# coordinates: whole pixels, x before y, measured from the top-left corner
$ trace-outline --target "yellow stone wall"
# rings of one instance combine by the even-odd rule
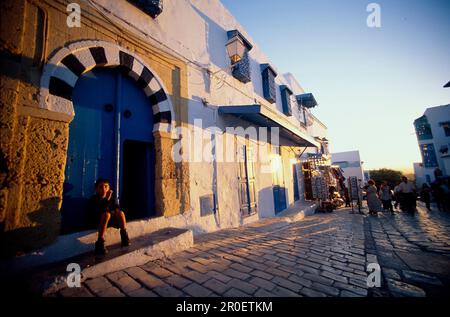
[[[28,251],[47,244],[54,240],[59,233],[60,213],[69,130],[70,116],[39,108],[39,98],[40,80],[45,62],[57,51],[69,43],[84,40],[101,40],[113,43],[127,49],[144,61],[163,82],[174,109],[175,126],[184,125],[187,120],[187,67],[185,63],[142,40],[132,38],[111,25],[107,20],[84,2],[80,2],[82,12],[81,27],[68,28],[67,23],[66,1],[50,0],[40,1],[6,0],[0,2],[0,49],[1,53],[0,94],[0,229],[2,253],[11,253],[19,251]],[[157,215],[172,216],[189,210],[189,176],[187,163],[175,164],[170,157],[174,139],[159,132],[155,137],[156,159],[156,173],[155,185]]]

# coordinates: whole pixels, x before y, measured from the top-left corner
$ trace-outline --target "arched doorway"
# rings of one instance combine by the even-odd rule
[[[153,136],[153,112],[146,95],[134,80],[125,74],[118,68],[97,67],[79,77],[72,91],[72,98],[75,116],[70,124],[62,209],[62,234],[86,229],[87,217],[86,209],[87,201],[94,192],[94,183],[97,178],[107,178],[111,183],[112,189],[116,194],[129,220],[154,216],[154,170],[155,162]]]

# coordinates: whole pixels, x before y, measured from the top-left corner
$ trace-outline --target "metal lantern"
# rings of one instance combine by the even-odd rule
[[[242,59],[246,48],[242,39],[237,36],[234,36],[227,42],[226,47],[228,55],[233,65],[234,64],[238,62]]]

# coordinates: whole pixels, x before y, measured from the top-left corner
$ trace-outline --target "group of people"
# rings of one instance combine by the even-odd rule
[[[403,211],[414,213],[417,207],[417,199],[418,195],[425,204],[428,210],[431,210],[430,204],[431,202],[431,195],[433,195],[434,200],[437,202],[439,210],[447,210],[448,204],[443,197],[449,196],[448,187],[445,193],[445,185],[434,189],[426,184],[423,185],[420,191],[417,191],[415,186],[412,182],[408,181],[407,177],[403,176],[401,182],[399,183],[392,189],[386,181],[381,184],[380,189],[377,188],[375,183],[372,179],[368,181],[368,185],[366,189],[366,197],[370,215],[375,215],[379,212],[384,211],[391,211],[392,213],[399,207]]]

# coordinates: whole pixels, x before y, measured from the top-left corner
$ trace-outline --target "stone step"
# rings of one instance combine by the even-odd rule
[[[135,266],[143,265],[148,262],[163,258],[192,247],[193,245],[193,234],[192,230],[175,228],[166,228],[132,239],[129,247],[122,247],[118,244],[107,247],[108,253],[103,256],[96,256],[93,250],[87,253],[53,264],[33,269],[36,274],[27,274],[31,276],[30,287],[32,293],[47,295],[55,292],[67,286],[67,277],[70,272],[66,270],[71,262],[79,265],[81,270],[81,282],[87,279],[96,277]]]

